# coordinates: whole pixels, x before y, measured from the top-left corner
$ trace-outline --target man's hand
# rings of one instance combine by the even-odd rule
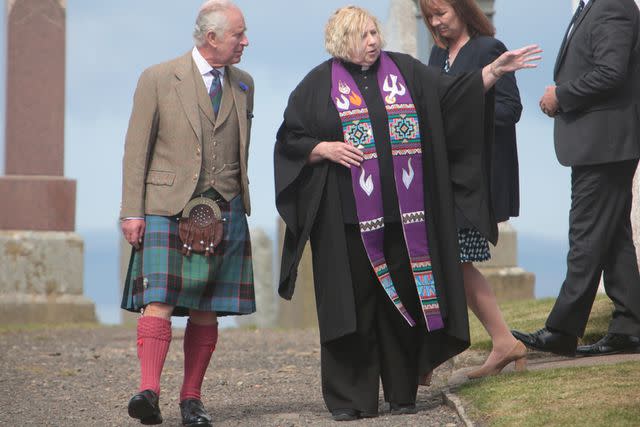
[[[541,110],[543,113],[550,117],[554,117],[558,112],[559,108],[559,104],[556,95],[556,85],[546,86],[545,92],[541,99],[539,103]]]
[[[310,154],[309,159],[309,163],[316,163],[325,159],[342,165],[346,167],[355,166],[360,166],[360,164],[364,159],[362,151],[343,141],[323,141],[316,145]]]
[[[145,228],[145,219],[126,219],[121,222],[121,227],[125,238],[136,250],[140,248],[144,234]]]

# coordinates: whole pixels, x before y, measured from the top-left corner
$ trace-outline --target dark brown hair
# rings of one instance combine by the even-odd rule
[[[451,6],[456,14],[463,24],[465,24],[470,37],[483,36],[495,36],[495,28],[481,9],[475,0],[438,0]],[[441,47],[446,47],[445,41],[441,39],[429,22],[429,17],[432,16],[435,9],[434,0],[419,0],[420,6],[423,19],[436,44]]]

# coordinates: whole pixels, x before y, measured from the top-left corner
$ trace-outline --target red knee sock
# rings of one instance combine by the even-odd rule
[[[201,386],[208,366],[218,338],[218,325],[199,325],[194,323],[189,320],[184,335],[184,380],[180,395],[180,401],[187,399],[201,399]]]
[[[139,389],[141,391],[149,389],[158,394],[160,393],[160,378],[171,340],[171,321],[162,318],[149,316],[144,316],[138,319],[137,330],[137,339],[138,357],[140,361],[141,371],[141,381]]]

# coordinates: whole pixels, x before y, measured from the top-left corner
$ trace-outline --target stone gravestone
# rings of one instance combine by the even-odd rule
[[[0,323],[96,321],[94,304],[83,296],[83,241],[75,231],[76,182],[64,178],[65,4],[64,0],[7,0],[7,79],[5,163],[6,176],[0,177],[0,198],[3,208],[0,217]]]
[[[277,322],[277,326],[283,328],[317,328],[318,323],[316,309],[313,276],[313,269],[310,244],[307,241],[298,269],[294,295],[291,302],[278,297],[279,303]],[[283,221],[279,218],[278,223],[278,249],[282,250],[286,226]],[[278,272],[280,267],[279,262],[282,258],[278,252]],[[276,283],[276,287],[279,282],[279,274]]]

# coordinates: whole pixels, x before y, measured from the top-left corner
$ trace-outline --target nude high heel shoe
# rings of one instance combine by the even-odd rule
[[[484,365],[480,368],[470,372],[466,375],[470,379],[475,379],[498,374],[511,362],[515,362],[515,370],[519,372],[526,370],[527,358],[527,350],[525,346],[522,342],[518,341],[506,356],[499,360],[495,364],[489,365]]]

